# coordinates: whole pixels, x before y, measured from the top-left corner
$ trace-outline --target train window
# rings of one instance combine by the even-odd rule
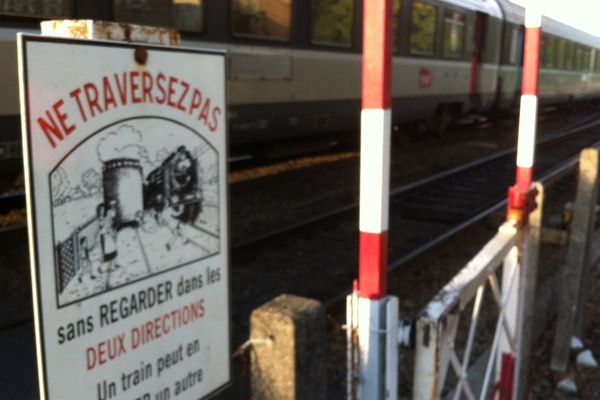
[[[581,46],[576,46],[576,54],[575,69],[578,70],[583,70],[584,68],[584,50]]]
[[[411,26],[409,44],[409,50],[411,54],[424,55],[433,55],[435,51],[435,35],[437,19],[437,10],[434,5],[417,0],[413,2],[411,13]]]
[[[401,43],[402,34],[401,29],[401,16],[402,0],[394,0],[393,7],[393,13],[394,25],[393,29],[394,35],[394,50],[397,51],[400,49]]]
[[[487,16],[482,19],[482,22],[485,21],[482,27],[485,28],[482,33],[481,41],[482,49],[481,62],[487,64],[496,64],[500,62],[502,57],[501,50],[501,40],[499,40],[502,34],[503,22],[498,18]],[[469,53],[469,48],[467,44],[465,50],[467,55]],[[468,21],[467,23],[467,32],[469,32]],[[475,51],[474,44],[471,48]],[[468,33],[465,37],[468,38]]]
[[[172,27],[181,31],[200,32],[203,30],[203,6],[204,0],[114,0],[114,16],[117,21]]]
[[[510,48],[508,64],[512,65],[516,65],[522,51],[522,37],[521,28],[518,26],[513,26],[511,33],[510,42]]]
[[[566,57],[566,52],[567,44],[566,40],[562,39],[557,39],[557,48],[556,52],[557,52],[556,64],[557,68],[562,69],[564,69],[566,65],[565,61]]]
[[[312,16],[311,41],[316,44],[321,44],[345,46],[350,46],[352,43],[352,33],[354,13],[354,0],[312,0]]]
[[[600,51],[598,50],[596,50],[595,54],[594,65],[594,69],[596,72],[600,72]]]
[[[588,71],[590,70],[591,50],[592,49],[586,48],[584,49],[583,66],[583,70]]]
[[[0,15],[13,15],[39,17],[50,17],[54,18],[61,17],[70,17],[73,15],[74,5],[74,0],[48,0],[26,1],[0,0]]]
[[[567,42],[566,58],[565,65],[567,70],[574,70],[576,65],[576,49],[575,44],[571,42]]]
[[[557,39],[551,36],[547,35],[543,35],[541,48],[543,53],[542,58],[542,66],[545,68],[552,68],[556,67],[556,59]]]
[[[544,34],[541,35],[540,44],[540,58],[539,65],[540,63],[540,68],[545,67],[547,66],[546,59],[546,54],[547,52],[546,47],[547,47],[549,38]]]
[[[291,0],[232,0],[232,21],[233,33],[238,36],[244,36],[275,40],[287,41],[290,37],[291,11]]]
[[[444,57],[455,58],[461,58],[464,53],[465,22],[466,18],[464,13],[462,13],[450,10],[445,10],[444,15],[444,28],[443,51]]]

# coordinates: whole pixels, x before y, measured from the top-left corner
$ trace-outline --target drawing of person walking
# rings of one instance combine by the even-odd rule
[[[186,235],[184,231],[183,223],[177,218],[180,214],[183,209],[179,204],[178,206],[163,210],[164,211],[156,214],[157,221],[160,227],[161,226],[167,227],[171,234],[171,236],[165,246],[169,252],[172,250],[174,244],[180,239],[184,245],[191,243],[189,239]],[[171,215],[167,217],[165,214],[169,210],[171,211]]]
[[[90,274],[90,279],[97,279],[93,273],[93,266],[92,262],[90,258],[90,249],[87,242],[87,237],[84,236],[80,238],[79,245],[80,272],[78,279],[79,283],[82,283],[82,277],[86,274]]]

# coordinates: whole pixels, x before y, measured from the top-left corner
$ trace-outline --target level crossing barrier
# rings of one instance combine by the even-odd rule
[[[538,197],[534,200],[540,205],[535,211],[528,213],[528,224],[511,219],[501,225],[494,237],[433,298],[414,321],[415,351],[413,386],[413,399],[417,400],[449,398],[454,399],[517,399],[526,387],[532,330],[531,325],[537,273],[537,261],[541,224],[542,186],[536,183]],[[410,334],[406,324],[398,319],[398,298],[387,295],[378,329],[371,329],[368,336],[378,336],[385,350],[381,356],[379,383],[383,399],[397,399],[398,345],[409,345]],[[365,357],[358,344],[365,328],[360,323],[360,312],[368,312],[354,288],[355,292],[347,299],[348,382],[347,399],[364,399],[362,387],[368,377],[360,374],[361,358]],[[494,330],[478,330],[483,314],[488,325],[490,315],[495,315]],[[479,352],[479,361],[473,362],[476,354],[475,347],[483,348],[482,343],[491,344],[487,350]],[[464,331],[461,322],[465,318],[469,322]],[[491,301],[486,301],[486,290],[490,295]],[[464,345],[456,344],[466,338]],[[470,310],[470,316],[463,315]]]
[[[535,332],[533,324],[536,319],[536,283],[540,242],[543,236],[542,221],[544,189],[540,183],[535,183],[526,200],[524,220],[510,219],[501,226],[495,236],[432,299],[414,321],[415,351],[413,386],[413,399],[527,399],[528,379],[531,349]],[[563,318],[569,321],[568,329],[557,330],[554,344],[561,343],[561,353],[554,349],[553,362],[561,356],[568,361],[571,335],[581,333],[581,322],[586,296],[585,284],[589,279],[591,266],[600,260],[600,236],[596,225],[598,186],[600,182],[600,149],[585,149],[581,155],[578,187],[569,239],[567,263],[559,273],[562,285],[559,312],[559,327]],[[398,299],[389,295],[380,329],[370,332],[379,336],[386,349],[381,370],[384,399],[395,399],[397,386],[397,345],[409,343],[406,326],[396,319]],[[360,399],[361,376],[356,365],[362,355],[356,345],[348,348],[349,369],[348,394],[348,399]],[[357,343],[360,339],[360,299],[355,292],[348,300],[348,343]],[[577,285],[577,290],[566,289],[573,285]],[[481,330],[483,324],[489,325]]]
[[[514,360],[518,358],[522,313],[521,300],[524,287],[522,261],[527,258],[524,254],[528,233],[526,229],[520,229],[516,223],[510,221],[503,224],[497,233],[479,252],[433,299],[423,310],[416,321],[415,362],[413,396],[414,400],[446,398],[488,399],[494,391],[505,395],[514,391],[513,379],[516,366]],[[490,350],[484,353],[487,357],[483,371],[471,368],[475,340],[482,339],[477,330],[481,317],[484,307],[484,296],[489,287],[493,298],[491,306],[496,309],[497,314]],[[456,342],[462,313],[470,309],[471,313],[464,350],[459,351]],[[471,373],[476,373],[484,379],[473,379]],[[450,379],[450,372],[454,373],[456,380]],[[502,278],[497,276],[502,268]],[[511,398],[512,394],[505,397],[500,398]]]

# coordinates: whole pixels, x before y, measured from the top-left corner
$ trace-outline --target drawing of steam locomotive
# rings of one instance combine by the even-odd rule
[[[199,184],[197,162],[184,146],[180,146],[164,160],[160,166],[148,174],[144,186],[144,211],[154,210],[158,214],[168,207],[171,209],[172,216],[185,223],[193,224],[202,210],[203,195]]]

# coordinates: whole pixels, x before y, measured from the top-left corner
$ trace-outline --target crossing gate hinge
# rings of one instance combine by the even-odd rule
[[[398,327],[397,334],[398,344],[403,347],[413,349],[415,342],[415,331],[414,326],[415,320],[401,319],[398,322]]]

